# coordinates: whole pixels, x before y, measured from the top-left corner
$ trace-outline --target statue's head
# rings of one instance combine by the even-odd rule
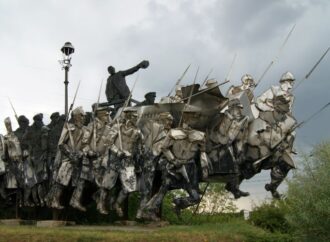
[[[253,78],[250,74],[246,74],[244,75],[243,75],[241,79],[242,83],[242,85],[246,88],[244,89],[250,88],[254,88],[256,86],[255,82]]]
[[[153,104],[155,101],[156,96],[156,92],[147,92],[149,93],[145,94],[145,98],[148,103]]]
[[[52,122],[57,122],[59,120],[60,116],[59,112],[55,112],[51,114],[50,118]]]
[[[42,113],[38,113],[40,114],[36,114],[33,118],[34,122],[34,126],[35,125],[38,127],[42,127],[44,125],[43,122],[43,115]]]
[[[164,128],[166,129],[170,129],[172,128],[173,120],[173,116],[169,113],[171,112],[163,112],[159,114],[159,118],[158,119],[161,124],[163,124]]]
[[[85,115],[86,115],[82,107],[80,106],[76,108],[72,111],[72,116],[74,124],[78,127],[82,127],[84,124],[85,119]]]
[[[7,132],[10,133],[12,132],[12,126],[11,121],[9,117],[6,117],[4,121]]]
[[[18,121],[19,127],[24,129],[28,127],[29,125],[29,121],[24,115],[20,115],[18,118]]]
[[[232,99],[230,100],[229,101],[228,106],[228,110],[232,116],[236,119],[241,119],[243,116],[243,106],[240,101],[239,99]]]
[[[292,73],[291,72],[288,72],[284,73],[281,77],[280,82],[279,80],[281,88],[281,89],[285,91],[290,91],[292,89],[295,82],[295,79]]]
[[[128,109],[127,109],[123,111],[124,115],[124,119],[125,119],[127,124],[129,124],[129,123],[135,126],[136,126],[137,121],[138,117],[138,114],[136,110]]]
[[[96,115],[99,120],[103,123],[105,124],[109,123],[110,120],[109,111],[107,107],[105,108],[101,107],[103,108],[98,108],[96,111]]]
[[[113,66],[109,66],[108,69],[109,74],[113,75],[114,73],[115,75],[115,68]]]

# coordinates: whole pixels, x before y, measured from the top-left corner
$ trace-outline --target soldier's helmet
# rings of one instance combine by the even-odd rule
[[[108,116],[109,114],[109,108],[107,107],[98,107],[96,110],[96,115],[99,117],[104,116]]]
[[[211,88],[216,86],[218,83],[215,79],[208,79],[205,84],[207,87],[207,88]]]
[[[33,117],[34,122],[35,121],[42,121],[43,117],[43,114],[41,113],[39,113],[37,114]]]
[[[255,86],[255,82],[253,77],[249,74],[246,74],[242,76],[241,80],[244,85],[248,85],[249,87],[253,87]]]
[[[280,83],[283,82],[287,81],[291,81],[291,82],[295,81],[295,79],[292,73],[288,71],[286,72],[281,76]]]
[[[239,99],[235,99],[237,98],[233,99],[230,99],[228,103],[228,107],[231,108],[236,107],[243,108],[243,106]]]
[[[18,118],[18,123],[21,124],[23,123],[24,125],[24,123],[29,124],[29,119],[27,119],[24,115],[20,115]]]
[[[82,107],[83,106],[80,106],[76,108],[72,111],[72,115],[75,116],[82,115],[80,116],[85,116],[86,115]]]
[[[171,112],[163,112],[159,114],[159,119],[161,120],[165,120],[165,119],[169,120],[173,120],[173,116],[169,113]]]
[[[7,124],[11,124],[11,119],[8,117],[4,119],[4,123]]]

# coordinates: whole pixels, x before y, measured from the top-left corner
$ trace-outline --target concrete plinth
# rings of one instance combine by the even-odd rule
[[[54,227],[71,226],[75,225],[77,224],[73,221],[69,221],[53,220],[44,220],[42,221],[38,221],[36,225],[38,227]]]

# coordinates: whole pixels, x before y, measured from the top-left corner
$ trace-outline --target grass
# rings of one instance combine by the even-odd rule
[[[58,241],[62,242],[87,241],[153,241],[157,242],[168,241],[183,241],[187,242],[204,241],[242,242],[243,241],[251,242],[266,241],[292,241],[291,236],[283,234],[276,234],[268,232],[249,224],[242,220],[237,219],[228,222],[220,223],[196,225],[173,225],[162,228],[152,229],[143,227],[128,229],[125,231],[119,231],[122,227],[115,228],[114,226],[109,227],[101,226],[70,227],[56,228],[39,228],[31,226],[0,226],[0,241],[21,242],[45,242]]]

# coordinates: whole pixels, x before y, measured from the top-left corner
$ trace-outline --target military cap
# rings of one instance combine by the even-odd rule
[[[11,122],[10,118],[8,117],[4,119],[4,123],[6,124],[10,124]]]
[[[51,114],[50,118],[51,120],[59,118],[60,115],[59,112],[55,112]]]
[[[295,79],[292,73],[288,71],[286,72],[281,76],[280,83],[282,82],[289,81],[295,81]]]
[[[168,119],[173,120],[173,116],[169,113],[171,112],[163,112],[159,114],[159,119]]]
[[[219,83],[214,79],[208,79],[206,82],[206,86],[209,87],[213,87],[217,85]]]
[[[110,114],[109,113],[109,108],[107,107],[98,107],[96,111],[96,115],[101,116]]]
[[[243,106],[239,99],[230,99],[228,103],[228,107],[230,108],[231,107],[238,107],[243,108]]]
[[[18,122],[20,123],[21,122],[29,122],[29,121],[24,115],[20,115],[18,118]]]
[[[85,116],[85,113],[82,107],[83,106],[80,106],[76,108],[72,111],[72,115],[74,116],[77,115],[81,115]]]
[[[156,97],[156,92],[149,92],[147,93],[146,93],[144,97],[146,98],[149,97]]]
[[[34,122],[35,121],[42,121],[43,117],[43,114],[41,113],[37,114],[33,117]]]

